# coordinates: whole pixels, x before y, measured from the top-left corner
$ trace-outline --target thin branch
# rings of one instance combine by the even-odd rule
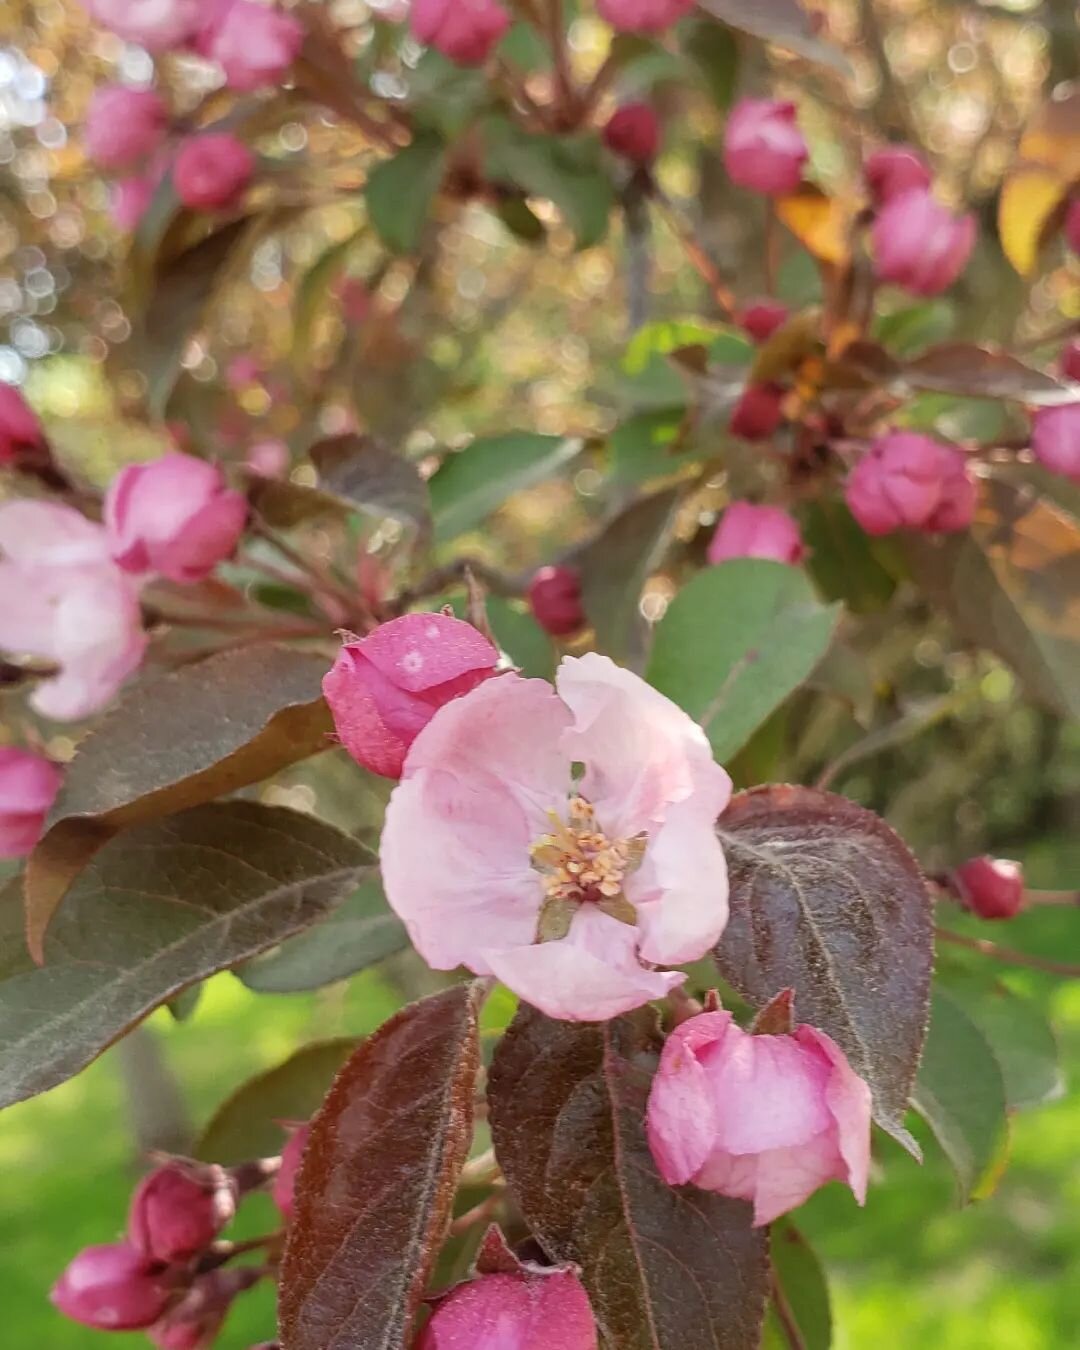
[[[871,730],[848,747],[826,765],[813,785],[819,790],[826,790],[842,772],[868,758],[902,744],[931,728],[941,721],[958,713],[970,701],[970,695],[965,689],[929,701],[915,707],[885,726]]]
[[[797,1323],[774,1267],[770,1271],[770,1281],[772,1302],[779,1322],[790,1350],[807,1350],[806,1342]]]
[[[1080,964],[1073,964],[1036,956],[983,939],[972,938],[938,926],[935,930],[937,937],[941,940],[966,949],[975,951],[990,958],[1004,963],[1018,965],[1069,978],[1080,978]]]
[[[401,614],[418,600],[438,595],[449,588],[471,576],[483,584],[489,591],[504,597],[517,597],[524,593],[526,582],[521,579],[502,572],[477,559],[460,558],[431,571],[413,586],[405,589],[392,601],[390,607],[395,614]]]
[[[557,104],[563,115],[563,121],[573,122],[577,100],[569,60],[563,0],[548,0],[547,15],[547,34],[552,52]]]
[[[667,223],[682,245],[688,260],[709,287],[714,300],[727,319],[732,319],[737,307],[736,299],[717,266],[697,239],[690,224],[685,220],[671,201],[657,190],[653,197]]]

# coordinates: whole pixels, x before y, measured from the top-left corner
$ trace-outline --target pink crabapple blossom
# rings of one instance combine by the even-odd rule
[[[224,1170],[217,1166],[176,1161],[162,1165],[143,1178],[133,1195],[128,1222],[128,1241],[149,1259],[167,1263],[181,1262],[206,1249],[236,1214],[236,1186]]]
[[[287,1221],[292,1217],[296,1184],[310,1132],[310,1125],[305,1123],[291,1129],[287,1140],[282,1150],[280,1166],[273,1180],[271,1194],[274,1202],[279,1211]]]
[[[119,230],[129,234],[136,229],[153,200],[157,184],[153,178],[146,176],[133,176],[116,181],[111,188],[109,210],[113,222]]]
[[[620,31],[642,34],[653,34],[662,32],[672,26],[692,10],[697,0],[597,0],[597,9],[600,16],[614,28]]]
[[[780,301],[767,298],[751,302],[744,306],[736,317],[739,325],[756,344],[764,343],[788,320],[790,312],[788,306]]]
[[[787,100],[745,98],[736,103],[729,115],[725,129],[723,154],[725,168],[733,182],[750,190],[771,196],[781,196],[794,192],[799,186],[809,151],[798,125],[795,105]]]
[[[268,439],[257,442],[250,446],[246,454],[244,463],[249,472],[263,478],[274,479],[284,477],[289,467],[291,459],[289,448],[284,441],[277,439]]]
[[[708,547],[707,560],[713,564],[736,558],[751,558],[770,559],[793,566],[802,561],[805,551],[798,524],[790,514],[780,508],[739,501],[727,507]]]
[[[667,1038],[650,1092],[646,1120],[650,1149],[663,1178],[671,1185],[688,1184],[753,1203],[755,1227],[765,1225],[804,1202],[817,1188],[834,1179],[848,1184],[860,1205],[865,1202],[870,1156],[871,1097],[867,1084],[852,1070],[842,1050],[828,1035],[807,1025],[797,1026],[791,1034],[759,1035],[741,1030],[728,1011],[718,1010],[690,1017]]]
[[[872,152],[866,159],[863,172],[870,195],[878,209],[903,192],[913,189],[929,189],[933,178],[929,167],[915,149],[906,145],[889,145]]]
[[[136,574],[156,573],[182,585],[203,579],[234,552],[248,516],[244,495],[227,487],[220,467],[178,452],[170,452],[153,461],[127,466],[115,477],[106,494],[104,516],[115,560],[123,570]]]
[[[113,1332],[146,1329],[161,1318],[174,1296],[174,1283],[158,1264],[149,1260],[128,1243],[90,1246],[79,1252],[66,1268],[53,1288],[50,1297],[57,1310],[69,1318],[90,1327]]]
[[[140,663],[148,640],[143,632],[137,587],[111,560],[107,532],[70,507],[42,501],[20,500],[0,504],[0,647],[56,664],[60,671],[38,682],[30,699],[31,706],[44,716],[58,720],[78,720],[104,707]]]
[[[169,1309],[162,1318],[147,1329],[147,1336],[156,1350],[207,1350],[215,1344],[233,1300],[258,1282],[260,1272],[251,1268],[238,1267],[233,1269],[219,1269],[197,1276],[179,1302]]]
[[[731,779],[713,759],[705,733],[682,710],[635,675],[596,653],[562,659],[554,684],[505,673],[444,706],[414,740],[386,814],[381,852],[385,892],[421,955],[437,970],[464,966],[478,975],[494,975],[519,996],[552,1017],[575,1021],[605,1020],[665,994],[685,978],[680,972],[656,969],[698,959],[717,941],[728,919],[726,863],[713,824],[730,797]],[[585,765],[576,782],[574,764]]]
[[[957,868],[952,875],[953,882],[961,898],[970,910],[985,919],[1008,919],[1014,917],[1024,905],[1024,879],[1022,867],[1018,862],[985,856],[970,859]]]
[[[755,383],[747,385],[732,412],[728,428],[734,436],[750,441],[768,440],[779,428],[784,420],[783,404],[785,391],[779,386],[771,383]]]
[[[571,1270],[527,1268],[516,1274],[504,1273],[485,1274],[456,1286],[439,1301],[416,1346],[416,1350],[597,1350],[597,1330],[587,1295],[577,1275]]]
[[[42,833],[46,816],[56,797],[62,781],[62,773],[59,767],[46,757],[36,752],[9,746],[0,746],[0,858],[7,859],[22,857],[30,853]]]
[[[545,566],[537,570],[530,581],[527,594],[530,607],[539,625],[552,636],[563,637],[573,635],[588,626],[588,619],[583,605],[580,574],[575,568],[560,564]]]
[[[958,451],[918,432],[894,431],[879,437],[858,462],[848,479],[845,492],[847,503],[856,520],[869,535],[882,535],[903,529],[934,533],[956,532],[971,525],[977,501],[977,485],[970,475],[965,457]]]
[[[184,205],[192,209],[226,209],[236,204],[253,177],[256,163],[254,154],[244,142],[229,132],[205,132],[190,137],[181,146],[172,165],[173,182],[178,196]]]
[[[230,89],[247,92],[280,82],[300,54],[305,34],[303,26],[293,15],[281,12],[256,0],[230,0],[200,37],[199,48],[201,53],[221,66]]]
[[[195,36],[204,20],[206,0],[84,0],[85,6],[93,19],[126,41],[139,44],[152,52],[161,52],[182,46]]]
[[[953,284],[966,266],[974,246],[977,229],[974,214],[956,215],[937,201],[928,189],[912,188],[891,197],[882,207],[871,229],[875,273],[879,280],[894,284],[913,294],[927,297],[937,295]]]
[[[0,465],[15,461],[22,451],[36,449],[44,444],[44,434],[40,421],[20,391],[11,384],[0,382]]]
[[[1031,446],[1035,458],[1051,472],[1062,475],[1075,482],[1080,482],[1080,402],[1038,409],[1032,417]]]
[[[659,120],[654,107],[646,102],[626,102],[614,112],[603,128],[603,141],[609,150],[633,164],[646,166],[655,159],[660,149],[662,132]]]
[[[413,34],[419,42],[434,48],[450,60],[462,66],[478,66],[483,64],[510,27],[511,15],[497,0],[413,0],[410,11],[410,22]]]
[[[100,167],[113,170],[133,168],[158,150],[165,136],[168,124],[168,111],[164,102],[154,90],[136,89],[120,85],[101,86],[95,91],[88,110],[83,135],[84,147],[89,158]]]

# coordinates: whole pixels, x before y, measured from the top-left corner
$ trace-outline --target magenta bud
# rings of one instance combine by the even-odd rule
[[[707,560],[714,564],[738,558],[753,558],[768,559],[791,565],[799,564],[806,554],[798,524],[793,517],[780,508],[743,502],[734,502],[726,509],[707,550]]]
[[[956,216],[937,201],[929,190],[916,188],[901,192],[887,201],[878,214],[871,231],[875,273],[880,281],[892,283],[916,295],[933,297],[951,286],[963,271],[974,247],[977,229],[975,215]]]
[[[758,441],[770,438],[778,429],[784,420],[783,409],[784,391],[777,384],[748,384],[732,413],[729,426],[732,434],[748,441]]]
[[[228,132],[207,132],[190,137],[181,147],[172,166],[173,182],[178,196],[185,206],[195,210],[225,209],[237,203],[254,175],[256,164],[255,155],[244,142]]]
[[[869,155],[864,166],[864,175],[868,189],[875,205],[880,207],[897,195],[911,189],[928,189],[932,181],[931,171],[917,151],[906,145],[885,146]]]
[[[615,111],[603,129],[603,140],[609,150],[632,163],[641,166],[646,166],[654,160],[659,152],[661,143],[661,126],[654,108],[647,102],[631,102],[623,105]]]
[[[234,1216],[236,1207],[236,1188],[228,1174],[219,1166],[174,1160],[147,1175],[135,1190],[129,1215],[128,1234],[131,1244],[147,1257],[168,1263],[185,1261],[208,1248]]]
[[[804,166],[809,156],[807,144],[798,126],[795,105],[788,101],[746,98],[738,102],[729,115],[724,134],[724,165],[732,181],[753,191],[772,196],[782,196],[794,192],[800,185]]]
[[[0,381],[0,464],[16,462],[22,452],[39,449],[46,443],[41,423],[19,390],[10,384]]]
[[[1051,472],[1062,475],[1076,482],[1080,482],[1080,402],[1055,407],[1043,408],[1036,411],[1032,420],[1031,446],[1035,458]]]
[[[619,31],[647,34],[664,32],[695,7],[696,0],[597,0],[597,9],[601,18]]]
[[[68,1318],[97,1329],[116,1331],[145,1329],[162,1317],[173,1295],[173,1287],[158,1266],[130,1245],[124,1243],[87,1247],[76,1256],[63,1273],[51,1292],[50,1298],[55,1307]]]
[[[576,569],[563,565],[549,565],[539,569],[533,576],[528,589],[529,604],[538,623],[552,636],[563,637],[577,633],[587,626],[588,620],[583,606],[580,577]]]
[[[271,1192],[272,1198],[279,1211],[286,1220],[291,1219],[294,1206],[296,1182],[299,1173],[310,1133],[310,1124],[303,1124],[292,1131],[282,1151],[280,1168],[275,1176]]]
[[[441,1300],[421,1335],[416,1350],[470,1350],[484,1345],[502,1350],[597,1350],[597,1330],[586,1292],[576,1274],[571,1269],[547,1270],[529,1267],[516,1274],[489,1274],[459,1285]]]
[[[1022,866],[1014,861],[982,856],[970,859],[955,870],[952,879],[958,894],[967,907],[982,918],[994,920],[1012,918],[1022,909],[1024,897],[1024,880]]]
[[[510,27],[512,17],[497,0],[411,0],[410,21],[413,34],[418,41],[437,50],[450,60],[462,66],[478,66],[483,64]]]
[[[787,321],[790,312],[788,306],[777,300],[765,299],[751,302],[739,312],[737,319],[740,326],[755,343],[763,343]]]
[[[870,535],[884,535],[901,529],[935,533],[954,532],[968,528],[974,516],[977,500],[977,487],[969,472],[965,457],[958,451],[918,432],[894,431],[877,438],[850,475],[845,490],[847,504],[858,523]]]

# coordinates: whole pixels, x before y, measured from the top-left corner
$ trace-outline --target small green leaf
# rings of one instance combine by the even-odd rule
[[[702,19],[686,23],[681,31],[680,40],[682,48],[697,70],[701,82],[717,107],[725,112],[733,101],[738,71],[739,48],[731,30],[725,26]]]
[[[675,450],[674,443],[686,420],[679,414],[669,411],[639,413],[625,421],[612,432],[609,443],[614,474],[622,482],[634,485],[669,476],[701,458],[699,450]]]
[[[802,1336],[802,1350],[829,1350],[832,1343],[832,1318],[829,1294],[825,1273],[817,1256],[803,1235],[787,1220],[771,1225],[770,1234],[770,1258],[776,1281],[788,1315]],[[791,1340],[783,1330],[776,1311],[777,1299],[774,1294],[767,1317],[762,1350],[791,1350]]]
[[[895,354],[904,357],[912,355],[931,344],[944,341],[951,334],[955,321],[955,308],[952,301],[936,298],[877,317],[873,327],[873,336]]]
[[[442,139],[432,134],[420,134],[406,147],[391,158],[380,163],[369,176],[366,191],[366,201],[371,222],[386,245],[396,253],[412,253],[418,248],[429,218],[431,205],[443,175],[446,147]]]
[[[958,1003],[987,1040],[1002,1070],[1007,1104],[1014,1109],[1037,1106],[1060,1096],[1064,1085],[1054,1033],[1036,1002],[1016,994],[1000,983],[989,983],[982,980],[949,978],[948,995]]]
[[[591,247],[605,236],[614,202],[614,191],[601,154],[599,141],[595,135],[551,137],[532,134],[501,118],[490,118],[483,125],[486,174],[494,181],[523,189],[529,195],[546,198],[557,206],[574,235],[579,248]]]
[[[933,994],[929,1029],[911,1101],[914,1108],[926,1120],[954,1169],[963,1202],[969,1200],[996,1160],[1005,1123],[1006,1098],[1001,1068],[982,1032],[951,997],[937,988]]]
[[[809,551],[807,566],[825,599],[840,600],[855,614],[879,612],[890,600],[896,588],[896,581],[878,558],[879,546],[857,524],[845,504],[837,499],[823,498],[808,504],[802,514],[803,535]]]
[[[581,440],[525,432],[512,432],[501,435],[478,438],[462,450],[449,453],[429,483],[437,542],[443,542],[472,529],[503,504],[509,495],[552,476],[581,452]]]
[[[647,676],[651,684],[679,704],[706,729],[717,758],[722,761],[744,746],[757,727],[809,676],[828,648],[839,609],[820,605],[802,570],[762,559],[736,559],[699,572],[675,597],[657,628]]]
[[[505,651],[526,676],[550,679],[554,672],[555,654],[551,639],[524,606],[497,596],[488,596],[486,603],[488,618],[498,645]]]

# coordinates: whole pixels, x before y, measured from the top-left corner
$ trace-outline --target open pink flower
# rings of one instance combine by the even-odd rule
[[[418,1343],[417,1350],[596,1350],[597,1332],[587,1294],[577,1275],[571,1269],[523,1269],[520,1274],[500,1273],[486,1274],[456,1286],[437,1306]]]
[[[594,653],[561,661],[554,690],[546,681],[504,674],[443,707],[416,737],[389,805],[381,843],[385,892],[421,954],[435,969],[465,968],[497,978],[547,1015],[570,1020],[605,1020],[662,995],[684,979],[681,973],[654,968],[696,960],[717,941],[727,921],[727,873],[713,823],[731,795],[728,774],[714,762],[705,734],[685,713],[635,675]],[[574,764],[585,766],[576,781]]]
[[[672,1186],[691,1182],[703,1189],[753,1202],[755,1226],[767,1224],[800,1204],[825,1183],[835,1179],[848,1183],[860,1204],[865,1202],[870,1154],[870,1091],[832,1039],[812,1026],[798,1025],[792,1035],[755,1035],[742,1030],[725,1010],[695,1015],[675,1029],[666,1042],[650,1095],[646,1119],[650,1149],[661,1173]]]

